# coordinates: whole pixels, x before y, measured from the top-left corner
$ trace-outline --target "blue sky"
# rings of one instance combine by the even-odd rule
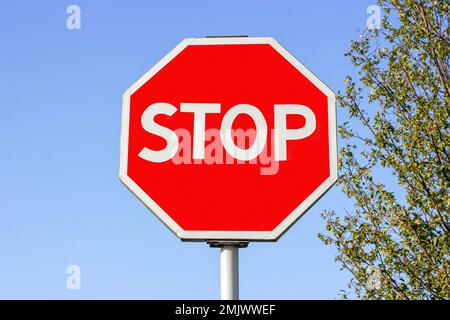
[[[343,88],[345,75],[354,72],[344,53],[366,23],[368,6],[376,2],[363,0],[269,1],[0,1],[0,208],[0,298],[75,299],[218,299],[220,294],[219,281],[219,250],[209,248],[205,243],[183,243],[170,232],[119,182],[118,171],[121,95],[127,88],[184,38],[236,34],[274,37],[335,92]],[[351,277],[334,260],[334,248],[323,245],[316,234],[325,230],[319,213],[326,208],[351,209],[351,202],[335,187],[276,243],[252,243],[240,252],[241,299],[335,299]],[[66,286],[66,267],[77,264],[81,269],[81,290],[69,290]],[[66,7],[76,3],[81,9],[81,30],[68,30]],[[338,109],[338,122],[345,122],[345,114]]]

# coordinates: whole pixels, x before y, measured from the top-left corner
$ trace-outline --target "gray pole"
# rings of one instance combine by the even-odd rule
[[[217,248],[221,248],[220,255],[220,272],[221,294],[221,300],[239,300],[239,248],[245,248],[248,246],[248,242],[244,241],[208,241],[209,247]]]
[[[239,250],[238,246],[234,245],[224,245],[221,247],[220,260],[221,284],[221,300],[239,300]]]

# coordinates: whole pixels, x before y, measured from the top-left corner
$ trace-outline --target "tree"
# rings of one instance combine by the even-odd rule
[[[324,242],[337,248],[336,260],[353,275],[349,285],[359,299],[450,299],[450,265],[449,261],[450,235],[449,209],[450,203],[450,112],[449,51],[448,0],[379,0],[378,5],[382,8],[383,16],[380,29],[365,30],[359,39],[351,42],[351,48],[347,55],[358,72],[356,77],[346,76],[346,89],[338,93],[338,104],[349,113],[349,120],[338,127],[339,135],[344,144],[339,153],[340,178],[338,182],[346,196],[355,202],[354,210],[339,213],[332,209],[321,214],[326,222],[327,233],[318,235]],[[391,187],[379,177],[386,177],[386,170],[392,174],[398,187]],[[379,283],[373,284],[373,270],[377,273]]]

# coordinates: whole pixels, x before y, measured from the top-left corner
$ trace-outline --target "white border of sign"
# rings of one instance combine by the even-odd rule
[[[323,195],[327,192],[336,181],[338,176],[337,163],[336,118],[335,95],[331,90],[274,39],[269,37],[215,37],[211,38],[186,38],[129,88],[123,94],[122,118],[121,133],[119,178],[130,191],[134,194],[177,236],[184,241],[231,240],[258,241],[276,241]],[[127,175],[128,136],[129,126],[130,96],[189,45],[218,45],[222,44],[269,44],[325,94],[328,98],[329,132],[329,152],[330,176],[313,192],[286,218],[272,231],[185,231]]]

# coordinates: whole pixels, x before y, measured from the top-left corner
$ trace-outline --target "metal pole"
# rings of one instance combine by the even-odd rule
[[[221,248],[220,257],[220,265],[221,287],[221,300],[239,300],[239,259],[238,252],[239,248],[246,248],[248,245],[248,241],[233,240],[211,240],[207,242],[211,248]]]
[[[238,255],[239,245],[223,245],[221,248],[220,258],[221,262],[220,270],[221,268],[221,300],[239,300],[239,253]]]

